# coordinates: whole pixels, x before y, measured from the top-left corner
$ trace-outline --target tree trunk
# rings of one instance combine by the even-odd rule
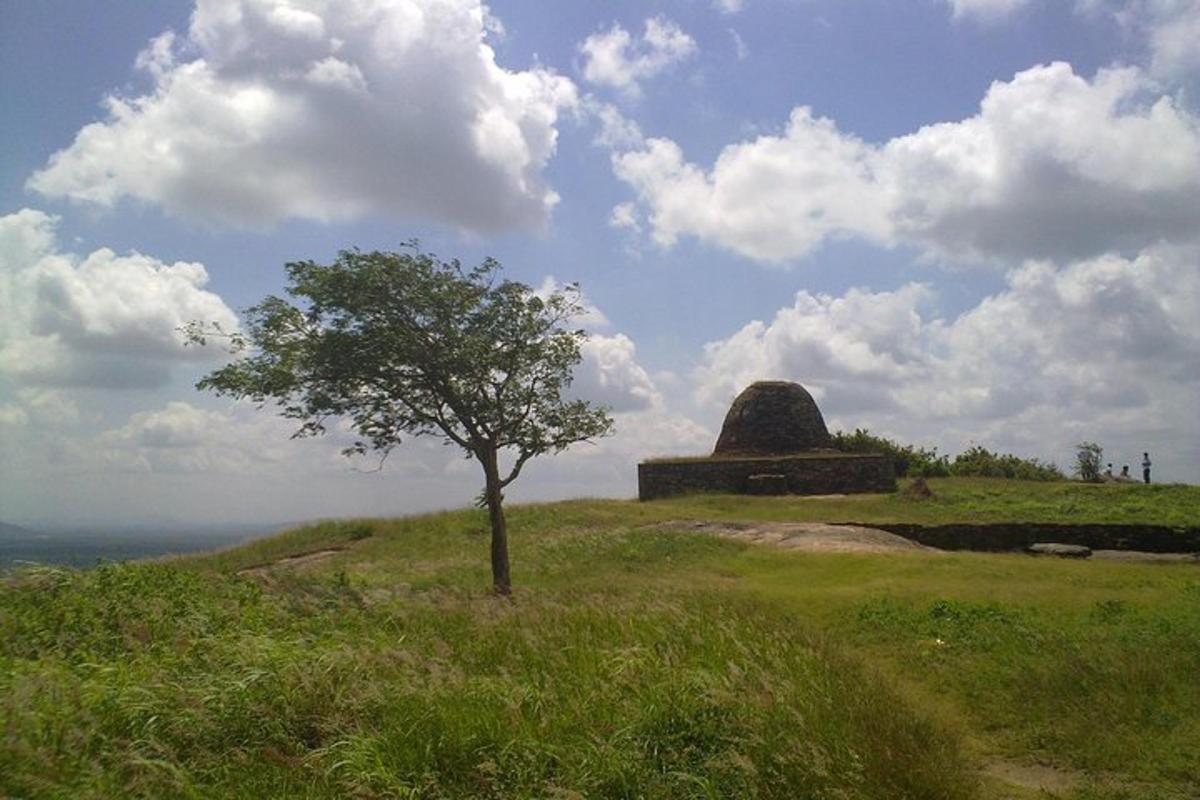
[[[491,560],[493,580],[493,589],[497,595],[511,595],[511,582],[507,538],[507,526],[502,504],[503,499],[498,471],[498,459],[496,451],[491,451],[482,459],[486,478],[485,496],[490,518],[491,532]]]

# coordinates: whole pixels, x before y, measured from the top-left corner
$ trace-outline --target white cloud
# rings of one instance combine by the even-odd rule
[[[929,442],[957,452],[973,441],[1067,462],[1074,441],[1095,439],[1122,453],[1153,449],[1169,456],[1179,479],[1200,469],[1200,442],[1194,438],[1196,399],[1200,390],[1200,333],[1193,322],[1200,314],[1200,249],[1157,246],[1130,260],[1108,255],[1057,268],[1046,262],[1029,262],[1009,273],[1007,287],[951,321],[938,318],[930,309],[934,296],[929,288],[911,284],[889,293],[854,289],[839,297],[801,292],[769,322],[752,322],[733,335],[706,346],[703,364],[696,374],[698,401],[718,409],[750,381],[766,378],[799,380],[812,390],[836,428],[864,426],[909,440]]]
[[[1145,57],[1153,74],[1167,80],[1184,78],[1200,69],[1200,0],[1080,0],[1079,9],[1086,13],[1098,13],[1110,15],[1129,34],[1144,42]]]
[[[637,123],[623,115],[617,107],[609,103],[602,103],[589,96],[583,105],[588,114],[598,123],[598,130],[594,138],[594,144],[612,149],[630,149],[642,146],[644,137]]]
[[[722,13],[731,15],[738,13],[743,10],[745,4],[745,0],[713,0],[714,6]]]
[[[70,427],[80,420],[81,414],[76,401],[65,392],[59,389],[40,387],[27,387],[17,391],[18,408],[25,413],[23,418],[30,421],[44,430],[50,430]]]
[[[1139,4],[1149,9],[1148,39],[1152,57],[1151,67],[1155,74],[1165,77],[1173,77],[1193,73],[1200,69],[1200,0],[1152,0]]]
[[[617,228],[630,229],[637,233],[641,230],[641,225],[638,219],[637,208],[635,204],[628,202],[623,202],[613,207],[610,215],[609,222],[610,226]]]
[[[995,21],[1009,16],[1018,10],[1025,7],[1029,4],[1029,0],[945,0],[952,8],[955,19],[964,18],[973,18],[985,21]]]
[[[298,457],[300,447],[288,438],[295,426],[268,413],[241,406],[225,411],[201,409],[182,401],[170,401],[161,409],[133,413],[125,425],[100,434],[92,445],[106,468],[151,472],[215,472],[239,474],[273,465],[277,468]],[[325,446],[327,461],[332,459],[332,449]]]
[[[613,413],[615,428],[613,435],[590,443],[581,443],[552,458],[535,459],[511,488],[515,499],[528,500],[585,496],[637,496],[637,463],[648,458],[671,455],[691,455],[709,453],[717,436],[713,431],[681,413],[660,405],[649,408]]]
[[[556,147],[558,113],[578,102],[573,82],[542,67],[516,72],[500,67],[485,39],[490,17],[478,0],[198,0],[184,43],[169,33],[154,40],[136,61],[155,83],[152,92],[139,97],[108,96],[106,119],[83,127],[71,145],[53,156],[46,168],[30,177],[29,186],[45,195],[110,207],[123,197],[137,198],[184,218],[251,227],[264,226],[289,217],[328,221],[378,214],[423,217],[481,231],[543,225],[558,198],[541,176]]]
[[[649,373],[637,361],[635,343],[623,333],[609,336],[592,334],[582,347],[583,360],[576,371],[570,394],[607,406],[613,412],[635,411],[661,407],[663,400]]]
[[[814,118],[806,107],[794,111],[785,135],[778,137],[764,136],[750,143],[726,147],[709,173],[684,159],[678,144],[666,138],[648,139],[644,148],[614,155],[614,173],[634,188],[640,204],[646,209],[654,239],[662,246],[672,246],[681,235],[690,235],[765,262],[783,260],[810,252],[827,236],[852,231],[881,240],[891,234],[886,202],[869,165],[871,146],[839,132],[830,120]]]
[[[645,20],[644,34],[636,42],[632,35],[617,23],[609,31],[592,34],[578,48],[585,58],[583,73],[585,79],[592,83],[609,86],[636,97],[640,92],[639,81],[652,77],[673,64],[693,55],[697,49],[695,40],[670,19],[660,16]]]
[[[1156,95],[1150,79],[1138,68],[1102,69],[1091,82],[1075,74],[1067,63],[1033,67],[990,87],[976,117],[928,126],[880,145],[863,142],[803,107],[794,110],[785,132],[727,146],[709,170],[688,161],[670,139],[650,138],[642,147],[613,154],[614,172],[633,188],[660,245],[671,246],[680,236],[692,236],[757,260],[781,262],[806,256],[829,237],[860,237],[881,245],[912,242],[938,257],[969,260],[1078,259],[1115,249],[1135,251],[1161,239],[1188,240],[1200,233],[1200,120],[1167,95]]]
[[[619,413],[657,408],[662,405],[662,397],[650,375],[637,360],[635,343],[623,333],[607,335],[596,331],[611,328],[611,322],[603,312],[582,293],[579,298],[581,312],[572,322],[588,331],[588,337],[581,347],[582,360],[575,371],[569,395],[607,406],[612,412]],[[533,292],[543,298],[565,287],[551,274]]]
[[[899,385],[923,371],[928,331],[919,310],[931,299],[931,292],[926,286],[911,284],[892,292],[871,292],[856,288],[839,297],[802,291],[797,294],[793,306],[781,309],[770,324],[753,321],[729,338],[706,345],[703,365],[698,374],[698,401],[723,406],[754,380],[780,378],[801,374],[823,396],[846,394],[845,400],[851,400],[865,382],[876,386],[871,402],[879,402],[889,386]]]
[[[104,247],[82,258],[58,250],[54,233],[55,219],[39,211],[27,209],[0,218],[0,374],[23,383],[122,387],[159,385],[168,379],[170,364],[185,360],[211,360],[219,355],[210,348],[185,348],[178,327],[194,319],[219,323],[227,330],[236,330],[237,317],[217,295],[203,288],[209,279],[202,264],[183,262],[168,264],[138,253],[121,256]]]
[[[1129,35],[1139,42],[1144,51],[1140,59],[1156,77],[1168,80],[1183,78],[1196,72],[1200,65],[1200,0],[1074,0],[1074,11],[1085,16],[1105,15],[1112,18]],[[989,23],[1008,19],[1018,11],[1031,5],[1030,0],[944,0],[952,9],[954,19],[970,19]]]

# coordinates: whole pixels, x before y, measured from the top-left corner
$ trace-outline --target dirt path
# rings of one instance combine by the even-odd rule
[[[1081,774],[1045,765],[1005,759],[994,759],[985,763],[983,770],[985,776],[1002,785],[1020,790],[1020,794],[1010,795],[1013,799],[1033,796],[1047,800],[1067,795],[1084,780]]]
[[[302,567],[312,563],[324,560],[345,551],[345,547],[337,547],[289,556],[275,561],[244,568],[235,573],[242,576],[263,576],[276,569]]]
[[[898,535],[865,526],[812,523],[677,521],[668,521],[654,526],[659,528],[700,532],[732,539],[806,552],[880,553],[889,552],[918,552],[939,553],[943,551],[921,545]]]

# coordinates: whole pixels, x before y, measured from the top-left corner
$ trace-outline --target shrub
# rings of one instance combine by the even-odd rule
[[[864,429],[857,429],[852,433],[836,432],[831,435],[833,447],[841,452],[860,453],[884,453],[893,459],[895,472],[898,477],[996,477],[1014,479],[1047,481],[1064,480],[1065,476],[1054,464],[1033,459],[1026,459],[1010,454],[994,453],[977,444],[951,461],[947,455],[938,455],[936,449],[905,445],[883,437],[874,435]]]
[[[975,445],[967,451],[956,456],[950,467],[950,473],[955,476],[999,477],[1012,479],[1049,481],[1064,480],[1066,476],[1052,463],[1045,463],[1035,459],[1024,459],[1014,455],[994,453],[979,445]]]
[[[889,439],[874,435],[864,429],[856,429],[853,433],[835,432],[831,437],[833,447],[839,451],[851,453],[882,453],[892,457],[896,475],[900,477],[910,476],[917,477],[945,477],[950,475],[948,456],[938,456],[935,448],[920,448],[909,445],[902,445]]]

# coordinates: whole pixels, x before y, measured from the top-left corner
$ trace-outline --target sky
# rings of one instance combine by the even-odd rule
[[[467,505],[483,483],[478,466],[433,439],[407,440],[384,465],[340,456],[351,435],[343,427],[320,439],[292,440],[293,425],[266,410],[196,391],[194,382],[228,358],[220,348],[184,347],[178,327],[197,318],[237,328],[239,311],[282,289],[289,260],[330,261],[341,248],[392,249],[416,237],[425,250],[472,264],[493,255],[509,277],[543,290],[578,281],[588,304],[588,339],[573,391],[612,408],[616,435],[531,464],[508,492],[513,501],[636,494],[636,462],[650,456],[709,452],[732,397],[755,379],[797,380],[810,389],[832,430],[861,428],[954,455],[975,444],[1072,467],[1076,442],[1097,441],[1118,469],[1150,451],[1156,480],[1198,482],[1200,470],[1200,0],[682,0],[558,3],[458,0],[169,0],[158,3],[0,2],[0,520],[37,527],[214,524],[406,513]]]

